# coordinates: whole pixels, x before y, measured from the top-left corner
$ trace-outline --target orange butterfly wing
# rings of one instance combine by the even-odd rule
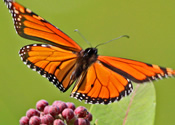
[[[97,61],[89,67],[89,69],[83,73],[77,81],[72,91],[71,96],[80,100],[85,100],[86,103],[97,104],[107,104],[116,101],[118,101],[123,97],[130,94],[132,92],[133,88],[133,87],[129,79],[124,78],[123,76],[117,73],[116,73],[108,68],[107,68]]]
[[[129,79],[134,82],[139,83],[147,82],[158,79],[162,79],[161,78],[175,75],[175,70],[173,70],[169,68],[164,68],[157,65],[149,64],[133,60],[121,58],[115,57],[103,56],[99,56],[98,59],[104,66],[108,68],[117,73],[118,73],[124,77]]]
[[[105,56],[98,56],[98,60],[95,63],[90,66],[88,70],[83,72],[79,79],[77,80],[76,84],[73,89],[71,95],[73,97],[80,100],[84,100],[88,103],[95,104],[102,104],[100,103],[107,104],[115,101],[119,101],[123,96],[129,95],[132,92],[133,88],[131,81],[139,83],[148,82],[154,80],[159,79],[170,76],[174,76],[175,74],[175,70],[173,70],[169,68],[164,68],[157,65],[153,65],[133,60],[121,58]]]
[[[20,49],[19,53],[24,63],[30,68],[36,71],[40,74],[45,77],[57,87],[62,91],[64,92],[71,86],[74,81],[71,81],[70,77],[75,69],[75,64],[77,59],[77,55],[73,53],[72,52],[72,51],[65,50],[60,48],[48,45],[40,44],[33,44],[31,45],[27,45]]]
[[[76,43],[68,36],[63,32],[59,29],[54,26],[41,17],[34,13],[30,10],[24,7],[16,2],[14,2],[11,0],[4,0],[4,1],[8,7],[12,15],[14,22],[15,28],[17,32],[20,36],[25,38],[42,42],[62,48],[78,52],[81,50],[81,47]]]

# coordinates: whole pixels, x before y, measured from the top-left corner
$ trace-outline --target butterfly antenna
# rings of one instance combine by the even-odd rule
[[[82,35],[78,29],[73,30],[78,33],[84,40],[86,43],[92,47],[91,43]]]
[[[127,35],[122,35],[122,36],[115,38],[106,42],[98,44],[95,48],[96,48],[101,45],[103,45],[115,40],[119,39],[123,37],[129,38],[129,36]]]

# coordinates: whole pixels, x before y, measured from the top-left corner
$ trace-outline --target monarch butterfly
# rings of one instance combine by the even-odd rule
[[[39,41],[46,44],[33,44],[25,46],[20,49],[19,54],[23,62],[27,65],[32,69],[36,71],[45,77],[63,92],[67,91],[71,85],[75,82],[75,84],[71,93],[71,97],[81,100],[85,100],[86,103],[97,104],[108,104],[112,102],[119,101],[123,97],[130,94],[132,92],[133,88],[131,81],[138,83],[142,83],[147,82],[166,77],[175,75],[175,70],[168,68],[164,68],[157,65],[149,64],[133,60],[123,58],[115,57],[104,56],[98,55],[98,51],[96,47],[94,48],[88,48],[84,50],[74,41],[70,37],[60,30],[41,17],[34,13],[30,10],[17,3],[12,0],[4,0],[7,6],[11,13],[13,18],[16,31],[20,36],[29,39]]]

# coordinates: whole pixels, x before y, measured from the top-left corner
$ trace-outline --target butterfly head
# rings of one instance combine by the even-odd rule
[[[95,48],[88,48],[84,50],[83,50],[79,53],[79,57],[80,63],[84,62],[88,64],[86,65],[89,66],[94,62],[97,60],[98,54],[97,55],[98,50]]]
[[[98,50],[95,48],[88,48],[83,51],[83,56],[86,57],[86,56],[89,57],[93,56],[97,56]]]

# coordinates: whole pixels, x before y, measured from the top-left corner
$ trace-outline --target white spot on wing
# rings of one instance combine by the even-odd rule
[[[10,7],[11,9],[12,4],[10,1],[8,4],[9,9]]]
[[[47,47],[48,46],[44,44],[40,45],[43,47]]]
[[[129,88],[131,88],[131,84],[129,82]]]
[[[37,44],[33,44],[33,46],[39,46]]]

